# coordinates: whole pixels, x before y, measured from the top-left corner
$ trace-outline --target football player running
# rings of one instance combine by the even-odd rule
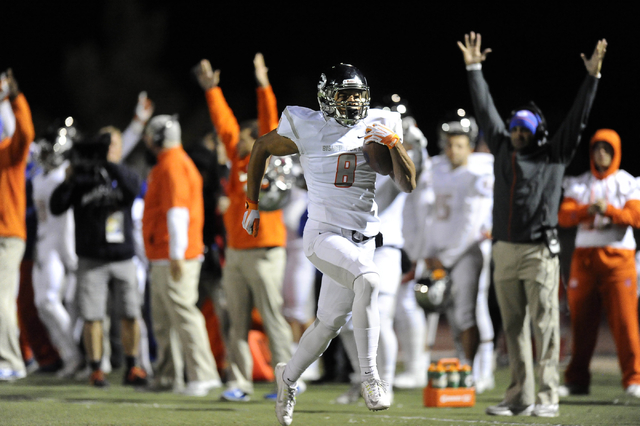
[[[370,91],[364,76],[355,66],[340,63],[321,75],[317,88],[320,111],[294,106],[286,106],[277,129],[257,139],[252,151],[248,169],[247,208],[243,220],[243,227],[250,234],[257,235],[259,231],[258,197],[266,162],[270,155],[281,156],[299,154],[308,188],[309,204],[308,217],[303,236],[305,254],[323,274],[316,321],[305,331],[291,360],[277,365],[275,371],[277,385],[276,416],[282,425],[291,425],[296,392],[296,382],[306,368],[322,354],[348,320],[352,318],[362,378],[362,393],[369,410],[385,410],[391,405],[388,384],[380,380],[376,364],[376,354],[380,330],[377,300],[380,278],[373,257],[376,245],[381,243],[379,235],[380,224],[374,199],[376,174],[364,160],[362,149],[363,143],[382,143],[390,149],[393,165],[391,176],[403,192],[411,192],[415,187],[415,167],[401,142],[402,128],[400,114],[369,108]]]

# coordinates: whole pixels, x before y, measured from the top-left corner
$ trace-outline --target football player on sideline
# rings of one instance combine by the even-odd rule
[[[305,331],[291,360],[277,365],[275,371],[278,390],[275,414],[282,425],[291,425],[296,392],[296,382],[306,368],[320,356],[352,315],[362,378],[362,393],[368,408],[372,410],[388,410],[390,403],[388,385],[380,380],[376,364],[376,354],[380,329],[377,300],[380,277],[373,259],[375,247],[381,243],[379,236],[380,223],[374,198],[376,174],[364,160],[362,149],[364,141],[388,145],[393,162],[393,170],[390,175],[404,192],[411,192],[415,187],[415,167],[401,141],[402,128],[399,114],[369,108],[370,91],[364,75],[352,65],[339,64],[322,74],[318,85],[318,96],[321,112],[295,106],[286,106],[277,129],[259,138],[253,147],[248,170],[246,210],[242,225],[249,234],[258,235],[260,215],[258,208],[258,196],[266,162],[270,155],[282,156],[299,153],[309,193],[308,219],[303,236],[305,254],[323,274],[316,321]]]

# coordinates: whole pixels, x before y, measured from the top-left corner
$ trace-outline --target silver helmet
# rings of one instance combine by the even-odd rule
[[[263,211],[272,211],[281,209],[291,200],[291,189],[296,183],[297,176],[296,169],[292,156],[286,156],[280,157],[272,156],[268,165],[262,181],[259,196],[259,208]]]
[[[424,309],[426,313],[444,312],[451,302],[451,289],[452,283],[449,274],[443,269],[435,269],[422,278],[418,280],[414,286],[414,290],[417,303]]]
[[[53,169],[61,165],[69,156],[72,148],[79,135],[74,123],[73,117],[67,117],[62,123],[58,122],[51,126],[43,137],[36,141],[37,149],[33,150],[37,161],[44,169],[49,170]]]
[[[365,77],[356,67],[348,64],[340,64],[332,67],[325,73],[321,74],[317,87],[318,91],[317,96],[321,111],[328,117],[334,118],[338,123],[344,126],[349,127],[356,125],[359,121],[367,117],[370,103],[370,90]]]
[[[438,129],[438,141],[440,149],[444,149],[449,135],[467,135],[472,149],[474,148],[479,134],[479,129],[475,119],[472,116],[468,115],[464,109],[460,108],[451,113],[443,120],[439,124]]]

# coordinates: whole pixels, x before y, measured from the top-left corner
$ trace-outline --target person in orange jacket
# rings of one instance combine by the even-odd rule
[[[21,352],[18,335],[17,310],[16,297],[19,281],[19,271],[26,245],[26,168],[30,145],[35,136],[35,132],[29,105],[24,95],[20,90],[11,70],[9,68],[0,80],[0,99],[9,98],[15,118],[15,129],[11,137],[3,137],[0,143],[0,381],[9,381],[26,377],[26,370]]]
[[[608,322],[616,344],[619,363],[623,374],[622,384],[628,394],[640,398],[640,334],[638,322],[637,274],[635,260],[636,244],[632,228],[640,228],[640,187],[629,173],[619,169],[621,158],[621,137],[612,129],[599,129],[592,137],[590,143],[590,171],[576,177],[566,177],[564,184],[565,194],[559,213],[559,225],[565,227],[578,226],[567,291],[571,322],[572,346],[571,360],[565,372],[565,385],[559,389],[560,396],[589,394],[590,378],[589,365],[595,349],[602,308],[606,313]]]
[[[263,231],[257,238],[247,234],[242,227],[242,216],[245,210],[247,171],[251,150],[256,139],[277,127],[279,119],[275,96],[269,81],[263,56],[258,52],[254,58],[255,75],[258,83],[257,93],[258,103],[258,128],[238,122],[226,101],[219,86],[220,70],[212,70],[210,62],[204,58],[194,69],[198,82],[204,91],[213,125],[225,147],[231,166],[228,184],[228,195],[230,204],[223,217],[227,235],[222,283],[227,300],[227,308],[229,313],[230,329],[228,354],[230,371],[226,389],[222,394],[222,399],[230,401],[248,401],[253,393],[252,371],[253,361],[248,342],[252,307],[256,307],[262,319],[264,329],[269,339],[273,368],[277,363],[289,361],[291,354],[292,330],[282,314],[283,300],[283,283],[286,259],[286,229],[284,224],[282,210],[266,211],[261,213],[261,224]]]

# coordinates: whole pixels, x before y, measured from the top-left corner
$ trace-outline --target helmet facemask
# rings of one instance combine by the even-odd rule
[[[333,118],[340,124],[347,127],[351,127],[357,124],[358,122],[367,117],[370,104],[370,91],[365,79],[357,69],[348,65],[341,64],[339,67],[334,67],[331,71],[335,74],[328,77],[323,73],[318,84],[318,99],[321,111],[327,116]],[[345,74],[335,76],[341,73]]]

